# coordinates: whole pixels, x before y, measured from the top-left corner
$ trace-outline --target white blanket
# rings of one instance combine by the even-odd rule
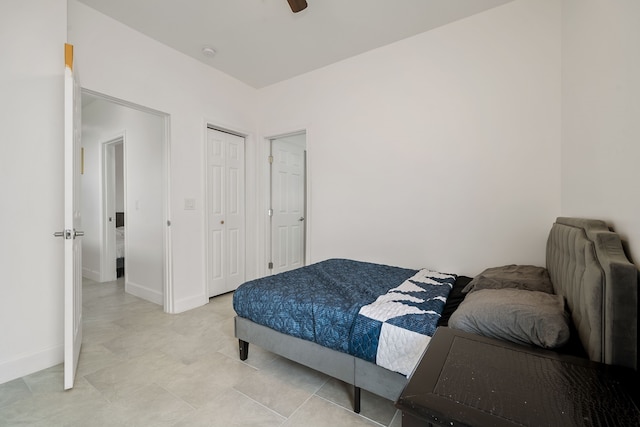
[[[361,308],[358,317],[358,329],[369,331],[368,334],[373,335],[379,330],[377,349],[370,349],[375,352],[375,364],[407,376],[412,372],[427,346],[434,332],[450,291],[455,283],[456,276],[423,269],[397,287],[390,290],[372,303]]]

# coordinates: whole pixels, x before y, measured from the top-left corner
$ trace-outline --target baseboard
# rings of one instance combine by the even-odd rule
[[[173,313],[175,314],[187,311],[191,309],[199,307],[204,305],[209,302],[209,298],[202,294],[200,295],[191,297],[178,300],[174,301],[174,307]]]
[[[143,299],[154,303],[162,306],[164,303],[163,294],[160,292],[135,283],[127,282],[125,284],[125,292]]]
[[[15,359],[4,361],[0,361],[0,384],[46,369],[59,364],[63,362],[63,355],[64,347],[61,345],[39,351],[35,353],[19,355]]]
[[[101,277],[99,272],[86,268],[83,267],[82,273],[83,277],[84,277],[96,282],[101,282]]]

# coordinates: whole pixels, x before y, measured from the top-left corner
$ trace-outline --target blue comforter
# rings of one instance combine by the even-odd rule
[[[343,259],[332,259],[305,267],[244,283],[234,292],[233,307],[239,316],[289,335],[311,341],[332,349],[351,354],[375,362],[375,348],[363,348],[363,341],[372,346],[378,346],[377,339],[371,337],[372,329],[380,331],[380,319],[373,320],[376,324],[368,326],[360,311],[364,307],[371,306],[379,300],[389,300],[389,296],[402,295],[404,284],[414,285],[410,279],[417,274],[416,270]],[[448,275],[447,284],[438,294],[435,305],[429,306],[438,313],[427,316],[426,321],[433,323],[427,330],[434,330],[450,289],[455,279],[455,275]],[[411,323],[419,329],[418,333],[424,333],[425,327],[420,322],[411,321],[399,326],[411,328]],[[370,336],[365,339],[353,335],[354,330],[363,331]],[[407,303],[409,310],[415,310],[416,301]],[[411,288],[407,295],[416,295]],[[435,290],[429,289],[430,296]]]

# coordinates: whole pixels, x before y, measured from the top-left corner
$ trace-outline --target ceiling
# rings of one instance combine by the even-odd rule
[[[296,14],[292,13],[286,0],[78,0],[83,3],[158,41],[238,79],[255,88],[261,88],[449,23],[514,0],[308,0],[308,8]],[[218,52],[212,57],[203,56],[202,49],[207,46]]]

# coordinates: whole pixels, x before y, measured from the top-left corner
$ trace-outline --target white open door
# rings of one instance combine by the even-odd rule
[[[102,210],[103,238],[104,245],[101,249],[101,262],[100,275],[103,282],[112,281],[117,279],[117,263],[116,259],[123,254],[118,255],[116,236],[116,195],[117,191],[116,186],[116,147],[123,144],[124,136],[117,137],[119,138],[102,143],[103,171],[102,169],[103,212]]]
[[[274,139],[272,143],[272,170],[271,175],[272,211],[272,273],[275,274],[304,266],[305,240],[305,148],[298,143],[289,141],[285,139]]]
[[[78,237],[84,235],[80,228],[80,176],[82,164],[80,141],[81,129],[81,113],[80,89],[76,75],[73,69],[73,46],[65,43],[64,111],[64,165],[65,173],[64,184],[65,188],[64,205],[64,230],[55,234],[64,238],[64,363],[64,389],[73,388],[82,340],[82,250],[81,241]]]

